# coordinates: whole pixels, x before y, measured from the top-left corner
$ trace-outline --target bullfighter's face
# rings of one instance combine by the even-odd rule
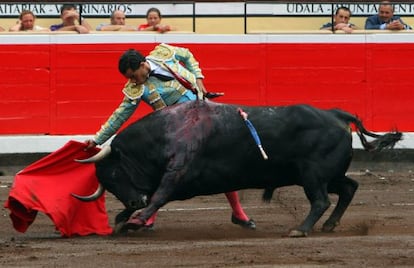
[[[141,62],[138,69],[134,70],[133,70],[130,68],[125,72],[124,77],[128,79],[133,83],[135,83],[138,85],[144,84],[148,78],[149,72],[150,72],[150,68],[146,62]]]

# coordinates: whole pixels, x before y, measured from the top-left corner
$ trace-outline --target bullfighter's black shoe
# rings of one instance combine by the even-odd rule
[[[152,224],[146,225],[144,225],[141,229],[142,231],[147,232],[151,232],[155,231],[155,227],[153,223]]]
[[[241,220],[237,218],[232,214],[231,221],[234,225],[235,224],[239,225],[244,228],[249,229],[255,230],[256,229],[256,225],[253,219],[250,219],[246,221],[242,220]]]

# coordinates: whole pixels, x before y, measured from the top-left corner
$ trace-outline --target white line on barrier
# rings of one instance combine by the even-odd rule
[[[393,206],[414,206],[414,203],[392,203]]]
[[[227,206],[228,207],[208,207],[190,208],[165,208],[158,210],[161,211],[167,211],[165,212],[174,211],[202,211],[221,210],[231,210],[231,208]],[[267,205],[265,206],[243,206],[244,209],[266,209],[274,207],[275,206]]]
[[[158,211],[171,212],[192,211],[203,211],[224,210],[231,210],[231,208],[227,206],[220,206],[216,207],[205,207],[185,208],[163,208]],[[244,209],[266,209],[279,207],[278,205],[274,205],[268,204],[269,205],[261,206],[243,206]],[[395,206],[414,206],[414,203],[393,203],[390,205]],[[335,207],[337,203],[333,203],[332,202],[331,207]],[[303,203],[302,207],[307,207],[308,205]]]
[[[72,140],[82,142],[93,137],[90,135],[0,135],[0,153],[4,154],[19,153],[46,153],[53,152],[60,148],[69,141]],[[397,149],[414,149],[414,132],[405,132],[402,140],[394,147]],[[362,146],[358,137],[354,132],[353,135],[353,149],[362,149]]]

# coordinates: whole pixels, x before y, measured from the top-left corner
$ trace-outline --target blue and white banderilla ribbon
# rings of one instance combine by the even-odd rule
[[[261,142],[260,137],[259,137],[255,128],[251,122],[247,118],[248,115],[240,108],[238,108],[238,111],[241,117],[242,117],[250,131],[250,132],[256,143],[261,153],[264,160],[267,160],[268,158],[268,157],[263,148]]]

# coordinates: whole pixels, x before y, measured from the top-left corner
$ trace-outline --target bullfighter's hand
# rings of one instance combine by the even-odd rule
[[[97,145],[94,140],[90,139],[85,141],[86,145],[85,150],[88,150],[97,146]]]
[[[207,91],[203,83],[203,79],[201,78],[197,78],[196,81],[197,86],[199,90],[203,93],[203,95],[207,93]]]
[[[207,92],[204,96],[209,99],[211,99],[219,97],[224,95],[224,93],[220,92]]]

